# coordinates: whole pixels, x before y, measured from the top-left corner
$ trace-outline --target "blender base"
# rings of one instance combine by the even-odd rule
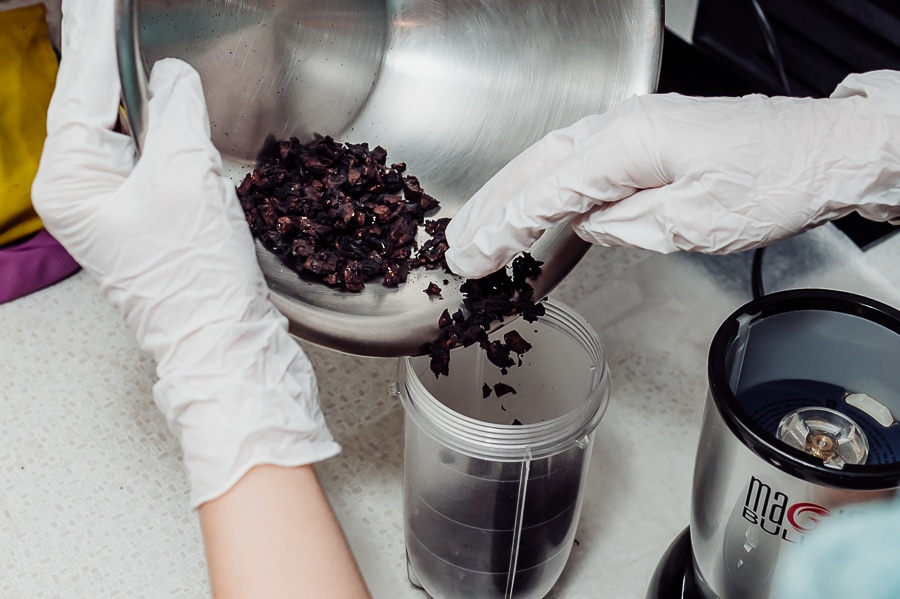
[[[694,570],[689,527],[686,527],[669,546],[657,566],[649,585],[646,599],[703,599],[697,587]]]

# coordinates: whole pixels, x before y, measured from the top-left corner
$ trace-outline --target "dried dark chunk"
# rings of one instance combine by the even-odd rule
[[[493,389],[498,398],[508,394],[517,394],[516,390],[511,386],[501,382],[497,382],[499,383],[494,384]]]
[[[513,330],[504,334],[504,342],[509,349],[511,351],[519,355],[523,355],[532,348],[532,345],[523,338],[521,336],[517,331]]]
[[[446,228],[450,221],[449,217],[440,219],[430,220],[425,222],[425,229],[428,234],[432,236],[440,236],[444,239]]]
[[[396,246],[402,246],[411,243],[415,237],[417,229],[417,224],[413,221],[401,219],[397,219],[392,222],[390,226],[388,237]]]
[[[343,275],[343,271],[337,271],[332,273],[325,276],[323,280],[327,285],[332,286],[340,286],[344,282]]]
[[[515,258],[512,263],[513,280],[516,285],[524,285],[527,278],[533,278],[540,274],[542,263],[534,258],[530,253],[523,253]]]
[[[407,280],[409,269],[408,262],[402,261],[400,262],[392,262],[387,264],[384,270],[383,285],[390,287],[396,287]]]
[[[528,322],[533,322],[545,314],[545,306],[541,303],[527,303],[517,307],[524,320]]]
[[[427,194],[423,194],[420,198],[418,203],[420,208],[423,213],[429,212],[439,207],[439,203],[436,199],[431,196]]]
[[[364,286],[363,279],[363,270],[359,262],[355,261],[348,261],[343,269],[343,283],[347,290],[354,291],[358,291],[362,290]]]
[[[422,246],[417,255],[422,265],[426,267],[432,266],[436,267],[441,265],[445,254],[449,246],[445,240],[429,239]]]
[[[523,423],[516,418],[515,418],[511,424],[512,425],[519,426]]]
[[[337,257],[331,252],[324,251],[318,252],[307,259],[304,264],[305,269],[315,274],[324,276],[335,272],[337,265]]]
[[[490,362],[499,367],[504,374],[507,368],[515,365],[515,360],[512,359],[509,348],[499,341],[493,341],[481,345]]]
[[[444,347],[440,344],[433,343],[427,348],[430,355],[430,368],[435,375],[438,376],[442,374],[445,376],[449,376],[450,348],[448,347]]]
[[[416,264],[430,270],[442,267],[446,270],[449,270],[444,259],[444,255],[449,247],[445,235],[445,230],[450,219],[447,218],[425,221],[425,231],[432,238],[425,241],[416,255]]]
[[[389,222],[391,215],[393,211],[391,207],[387,205],[376,205],[372,207],[372,212],[377,222],[384,223]]]
[[[430,212],[439,206],[438,201],[430,195],[426,194],[419,184],[419,180],[413,176],[406,176],[404,179],[404,195],[407,200],[411,202],[417,203],[419,208],[423,214]]]
[[[384,261],[381,256],[374,252],[371,252],[366,258],[360,261],[361,266],[365,279],[368,279],[382,273],[384,269]]]
[[[487,331],[480,324],[472,322],[467,322],[465,326],[459,333],[459,341],[465,348],[476,343],[483,344],[488,341]]]
[[[482,389],[482,395],[484,399],[488,398],[492,392],[492,388],[486,383],[484,383]]]
[[[315,253],[315,245],[314,241],[306,237],[301,238],[294,239],[291,249],[291,256],[295,258],[307,258]]]
[[[385,165],[387,156],[387,152],[384,148],[380,146],[376,146],[369,155],[373,162],[381,166]]]
[[[435,283],[432,281],[424,291],[424,292],[430,296],[440,296],[442,292],[441,288]]]

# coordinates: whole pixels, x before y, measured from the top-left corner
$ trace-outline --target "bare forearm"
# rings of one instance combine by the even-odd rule
[[[370,596],[338,522],[321,488],[312,466],[295,467],[259,466],[251,470],[223,496],[202,505],[199,510],[213,594],[218,599],[265,597],[271,599],[305,597],[350,599]]]

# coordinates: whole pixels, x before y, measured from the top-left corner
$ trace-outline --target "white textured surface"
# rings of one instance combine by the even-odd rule
[[[65,597],[194,598],[209,596],[197,517],[189,511],[179,449],[152,403],[153,366],[86,275],[81,273],[55,286],[0,308],[0,512],[0,596],[4,599]],[[599,332],[608,353],[612,377],[611,405],[599,428],[577,545],[551,598],[641,598],[660,554],[688,521],[690,480],[699,422],[706,391],[705,361],[708,342],[721,320],[749,298],[749,255],[710,257],[687,255],[660,256],[627,250],[594,248],[554,296],[581,312]],[[375,598],[425,598],[407,583],[402,533],[402,408],[386,391],[395,374],[395,360],[356,358],[309,346],[308,352],[318,372],[325,415],[345,451],[319,469]],[[800,284],[829,286],[860,292],[900,305],[896,288],[882,280],[870,260],[828,226],[770,249],[765,274],[772,290]],[[877,247],[879,261],[895,260],[900,242],[897,238]]]

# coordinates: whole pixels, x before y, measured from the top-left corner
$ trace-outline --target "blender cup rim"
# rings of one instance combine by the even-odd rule
[[[752,321],[783,313],[815,310],[841,313],[865,319],[900,335],[900,311],[876,300],[848,292],[824,289],[799,289],[773,293],[749,302],[730,315],[716,332],[710,346],[708,361],[708,376],[711,396],[719,415],[734,435],[753,452],[781,471],[798,478],[833,487],[872,490],[895,486],[900,482],[900,462],[892,464],[860,465],[847,464],[841,469],[827,468],[820,459],[780,442],[753,420],[739,404],[730,384],[727,366],[728,349],[736,338],[741,324],[749,316]]]
[[[471,457],[496,461],[520,461],[524,459],[537,459],[560,453],[583,440],[596,429],[608,405],[609,393],[609,373],[602,344],[596,332],[583,318],[562,302],[546,300],[546,314],[538,321],[567,333],[587,350],[595,364],[597,377],[593,385],[577,408],[555,417],[541,422],[517,425],[498,424],[481,421],[453,410],[434,397],[424,385],[411,365],[412,356],[400,359],[398,368],[399,396],[406,413],[420,429],[440,443]]]

